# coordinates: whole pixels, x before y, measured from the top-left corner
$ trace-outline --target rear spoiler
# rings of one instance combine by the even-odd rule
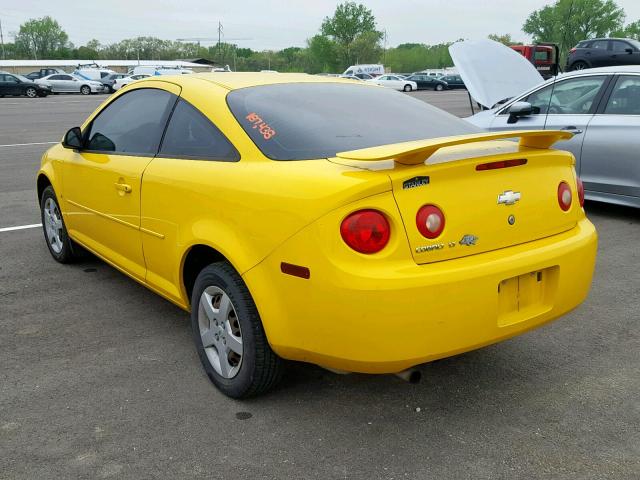
[[[422,163],[439,149],[452,146],[478,142],[519,137],[519,145],[526,148],[547,149],[560,140],[570,139],[573,135],[571,132],[562,130],[517,130],[513,131],[506,131],[455,136],[405,142],[385,145],[337,153],[336,157],[347,160],[368,161],[376,161],[392,159],[401,164],[414,165]]]

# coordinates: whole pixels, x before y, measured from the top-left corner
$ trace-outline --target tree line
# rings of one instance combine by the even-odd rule
[[[385,49],[384,32],[378,28],[373,12],[364,5],[348,1],[337,6],[333,15],[324,19],[317,33],[308,39],[305,47],[291,47],[280,50],[266,50],[258,51],[223,42],[212,46],[202,46],[197,43],[166,40],[154,37],[136,37],[105,45],[94,39],[79,47],[74,46],[60,24],[50,16],[26,21],[13,35],[14,41],[4,45],[4,57],[15,59],[85,59],[170,60],[196,58],[207,58],[238,71],[253,71],[267,69],[285,72],[341,72],[351,65],[361,63],[382,63],[395,72],[410,72],[428,68],[441,68],[453,65],[447,48],[452,42],[433,45],[418,43],[407,43]],[[640,20],[626,24],[625,11],[612,0],[557,0],[551,4],[534,11],[525,20],[522,31],[530,35],[534,42],[552,42],[558,44],[563,55],[581,40],[598,37],[616,36],[640,39]],[[501,35],[495,34],[488,37],[508,45],[518,43],[509,34]]]

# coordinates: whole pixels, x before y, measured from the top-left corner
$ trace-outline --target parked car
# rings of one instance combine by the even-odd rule
[[[447,82],[429,75],[425,74],[414,74],[407,77],[406,79],[410,81],[415,82],[418,90],[423,90],[428,89],[438,91],[444,90],[448,88]]]
[[[121,79],[128,77],[128,75],[123,73],[115,73],[109,75],[105,77],[100,80],[101,82],[109,93],[113,93],[115,91],[114,86],[116,80]]]
[[[447,84],[447,89],[461,89],[465,88],[465,84],[460,75],[449,75],[438,78]]]
[[[576,159],[576,169],[584,184],[586,198],[611,203],[640,207],[640,164],[638,157],[640,144],[640,66],[621,66],[574,71],[543,83],[515,97],[500,107],[481,112],[466,119],[475,125],[490,130],[521,129],[541,129],[566,130],[574,134],[572,139],[560,143],[557,147],[571,151]]]
[[[26,96],[30,98],[41,97],[45,97],[51,92],[51,88],[47,86],[38,84],[27,78],[20,75],[0,71],[0,97],[9,96]]]
[[[129,71],[129,75],[138,75],[142,74],[151,75],[169,75],[192,74],[193,70],[180,67],[170,66],[154,66],[144,65],[142,66],[137,66]],[[278,73],[274,71],[273,73]]]
[[[369,80],[375,78],[375,77],[369,74],[365,73],[356,73],[352,76],[354,76],[362,80]]]
[[[340,78],[350,79],[353,80],[362,81],[362,79],[357,76],[353,75],[340,75],[339,79]]]
[[[598,39],[585,40],[578,43],[575,47],[571,49],[568,56],[566,69],[569,71],[580,70],[588,68],[624,65],[640,65],[640,42],[634,39],[618,38],[596,38]]]
[[[54,68],[43,68],[37,71],[31,72],[24,76],[30,80],[34,80],[50,75],[58,73],[61,74],[66,74],[65,70]]]
[[[52,74],[36,80],[35,82],[42,85],[46,85],[50,86],[53,93],[80,93],[84,95],[88,95],[94,93],[100,93],[104,91],[104,86],[101,82],[83,79],[71,74]]]
[[[112,91],[116,91],[129,84],[137,80],[150,77],[152,75],[146,74],[138,74],[136,75],[132,75],[121,77],[123,78],[116,79],[112,87]]]
[[[375,78],[367,80],[365,81],[367,82],[390,88],[397,90],[408,92],[413,91],[418,89],[416,82],[410,80],[406,80],[398,76],[392,75],[382,75]]]
[[[570,311],[583,301],[590,287],[597,246],[596,232],[581,207],[581,191],[570,153],[550,149],[554,142],[571,135],[566,132],[483,132],[463,120],[409,96],[360,82],[297,74],[206,74],[142,80],[120,91],[44,154],[37,176],[37,190],[46,245],[55,261],[70,263],[80,245],[190,313],[193,337],[205,373],[222,392],[234,398],[265,393],[282,376],[283,358],[314,363],[336,370],[394,374],[422,363],[495,343],[538,327]],[[520,144],[498,140],[516,136]]]

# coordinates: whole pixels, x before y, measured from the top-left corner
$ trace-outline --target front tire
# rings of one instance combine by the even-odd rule
[[[438,91],[443,91],[444,89],[443,85],[439,84],[437,86],[436,84],[435,90]]]
[[[28,87],[25,91],[25,95],[30,98],[35,98],[38,94],[36,89],[32,87]]]
[[[224,394],[233,398],[245,398],[262,394],[274,387],[282,376],[283,362],[270,348],[257,309],[249,292],[242,279],[228,262],[218,262],[205,267],[196,279],[191,298],[191,318],[193,335],[199,357],[206,373],[214,385]]]
[[[408,84],[406,84],[403,89],[404,92],[411,92],[412,90],[412,86]]]
[[[89,86],[85,85],[83,85],[80,90],[80,93],[84,95],[90,95],[91,93],[91,89]]]
[[[48,185],[43,192],[40,204],[41,210],[41,218],[46,244],[53,258],[60,263],[70,263],[76,259],[76,255],[73,249],[73,243],[68,235],[55,193],[52,187]]]

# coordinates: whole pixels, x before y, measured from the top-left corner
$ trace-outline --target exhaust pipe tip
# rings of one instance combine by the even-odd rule
[[[414,368],[412,368],[399,372],[395,373],[396,376],[409,383],[413,384],[417,384],[421,381],[422,375],[420,371]]]

